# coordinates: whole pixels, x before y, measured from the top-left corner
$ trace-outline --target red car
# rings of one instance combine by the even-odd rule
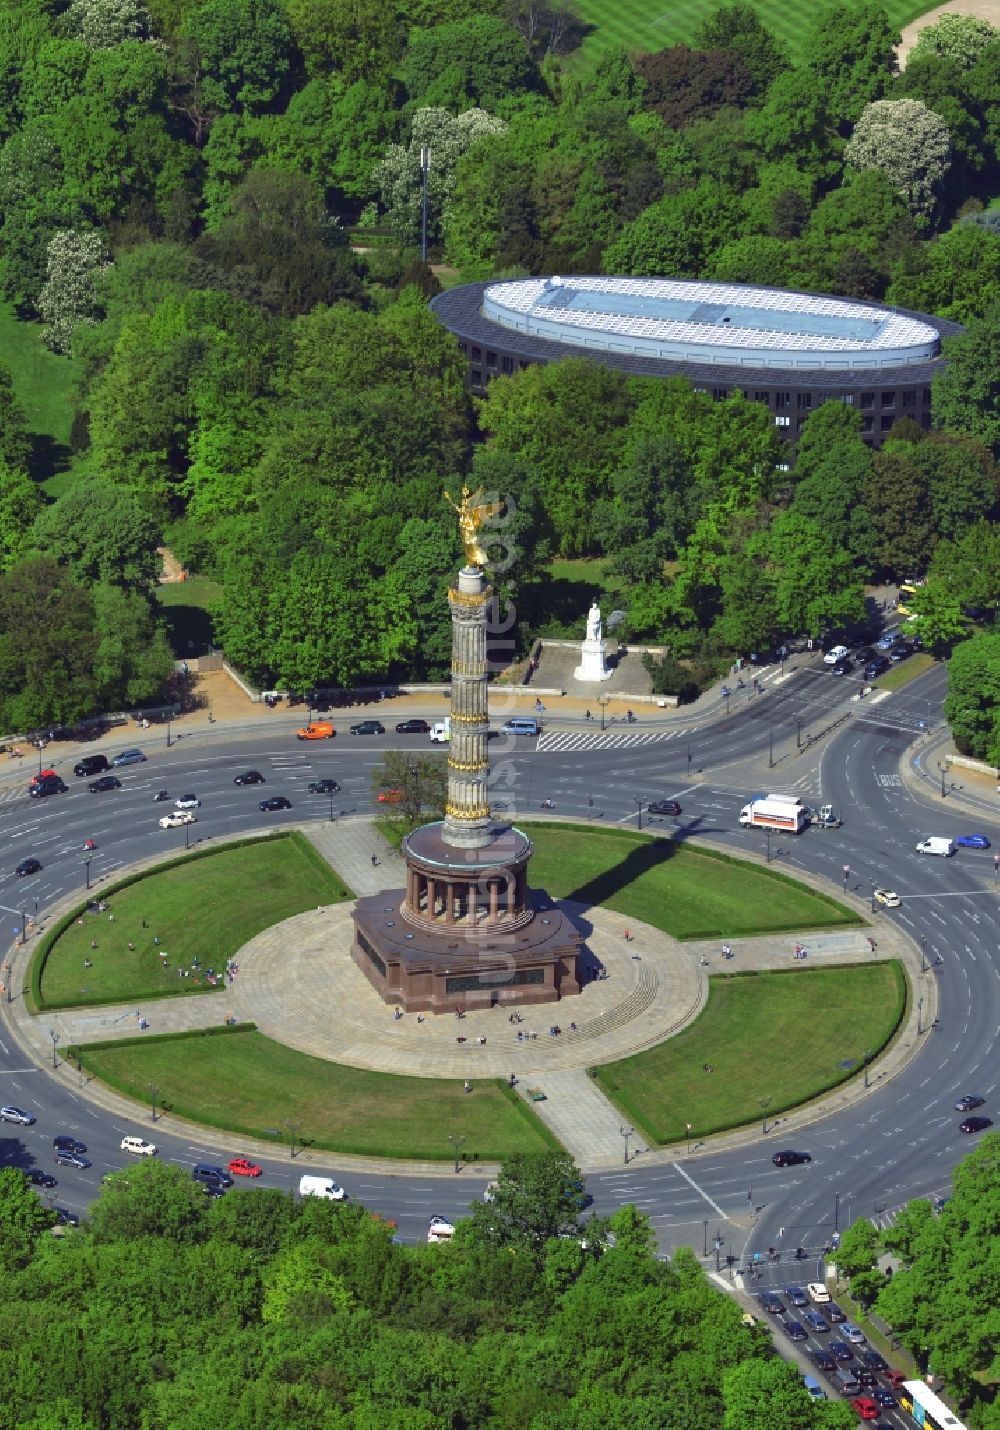
[[[252,1177],[259,1177],[262,1173],[262,1168],[246,1157],[242,1156],[231,1159],[228,1164],[228,1170],[230,1174]]]
[[[872,1398],[865,1396],[852,1398],[851,1404],[863,1421],[878,1419],[880,1413],[878,1405]]]
[[[398,788],[392,788],[378,792],[377,798],[379,803],[398,803],[403,801],[403,791]]]

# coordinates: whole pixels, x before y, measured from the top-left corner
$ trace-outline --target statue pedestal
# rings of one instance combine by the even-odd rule
[[[582,643],[581,652],[581,663],[574,671],[574,679],[578,681],[599,682],[609,679],[613,672],[607,668],[604,640],[587,640]]]

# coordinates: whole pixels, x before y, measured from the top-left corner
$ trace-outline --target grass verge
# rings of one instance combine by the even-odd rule
[[[936,663],[933,656],[925,652],[919,652],[892,667],[877,679],[877,689],[892,691],[898,689],[933,667]]]
[[[282,920],[322,904],[336,903],[352,896],[303,835],[295,832],[195,852],[101,891],[100,897],[111,905],[108,915],[89,914],[85,903],[61,921],[40,944],[31,972],[37,1007],[66,1007],[148,999],[222,988],[225,964],[251,937]],[[210,968],[220,977],[215,985],[207,979]]]
[[[906,1007],[907,983],[900,963],[891,961],[834,968],[813,968],[711,978],[708,1002],[699,1017],[677,1036],[649,1050],[593,1071],[598,1085],[653,1144],[664,1145],[702,1137],[750,1123],[766,1112],[768,1119],[811,1100],[852,1077],[863,1067],[866,1053],[874,1057],[889,1043],[900,1025]]]
[[[602,905],[646,922],[678,939],[749,936],[754,934],[861,925],[859,917],[835,899],[803,885],[777,871],[722,854],[622,830],[599,829],[584,825],[521,824],[536,843],[530,869],[531,883],[557,898]]]
[[[459,1151],[464,1161],[499,1161],[516,1152],[541,1152],[559,1145],[526,1104],[500,1080],[475,1081],[472,1094],[465,1094],[462,1081],[401,1077],[334,1064],[287,1048],[251,1029],[217,1030],[218,1036],[174,1035],[89,1045],[67,1052],[95,1077],[140,1102],[147,1102],[149,1084],[157,1086],[163,1110],[239,1135],[287,1143],[287,1123],[296,1122],[298,1145],[345,1154],[445,1162]]]

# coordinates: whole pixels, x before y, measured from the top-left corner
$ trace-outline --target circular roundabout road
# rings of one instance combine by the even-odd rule
[[[973,827],[998,843],[996,816],[942,803],[934,788],[907,777],[914,742],[938,719],[945,674],[935,667],[889,698],[860,707],[848,687],[807,666],[790,673],[765,672],[763,697],[716,704],[702,724],[670,719],[603,734],[579,722],[522,744],[511,755],[520,817],[528,817],[550,798],[559,817],[635,826],[650,799],[677,797],[685,810],[673,834],[761,855],[760,837],[739,829],[736,815],[750,793],[766,789],[799,792],[809,803],[830,802],[844,815],[843,828],[772,841],[771,858],[780,866],[867,901],[875,885],[892,886],[902,895],[901,908],[871,916],[909,936],[937,986],[938,1023],[922,1032],[920,1045],[892,1078],[879,1079],[857,1100],[798,1124],[793,1145],[813,1158],[809,1165],[778,1169],[770,1162],[782,1132],[722,1140],[684,1155],[633,1156],[629,1165],[587,1175],[595,1212],[605,1214],[630,1201],[650,1216],[663,1251],[682,1243],[725,1270],[727,1256],[742,1266],[756,1250],[805,1248],[808,1257],[792,1271],[767,1263],[759,1285],[816,1279],[830,1235],[858,1215],[887,1219],[913,1196],[948,1195],[951,1168],[970,1149],[952,1105],[966,1091],[986,1096],[989,1115],[996,1095],[1000,921],[992,853],[964,849],[953,859],[926,859],[914,851],[918,838]],[[93,796],[71,775],[72,758],[50,748],[71,787],[68,794],[34,802],[24,794],[31,770],[1,770],[0,815],[9,867],[0,873],[0,911],[12,939],[22,920],[84,889],[83,841],[96,840],[89,876],[99,888],[134,862],[184,848],[184,830],[159,831],[156,789],[195,790],[201,798],[197,839],[234,835],[261,826],[257,789],[234,786],[233,775],[251,766],[265,773],[267,794],[287,794],[293,808],[267,817],[270,827],[372,815],[371,772],[385,746],[425,748],[421,737],[341,738],[318,747],[295,745],[292,720],[255,728],[219,726],[166,743],[160,731],[141,737],[149,762],[121,770],[123,789]],[[80,1213],[96,1194],[101,1174],[121,1165],[120,1138],[150,1126],[138,1108],[128,1117],[120,1100],[87,1095],[68,1074],[27,1058],[7,1022],[0,1044],[2,1100],[27,1107],[39,1118],[34,1128],[5,1127],[5,1165],[48,1165],[54,1131],[71,1131],[87,1143],[95,1166],[84,1173],[61,1167],[55,1203]],[[460,1216],[483,1185],[469,1170],[457,1177],[439,1168],[385,1169],[376,1164],[332,1158],[329,1168],[358,1200],[397,1222],[405,1240],[422,1238],[430,1215]],[[221,1156],[219,1135],[189,1126],[169,1131],[160,1124],[155,1137],[163,1155],[184,1165]],[[293,1187],[300,1165],[273,1153],[261,1159],[267,1185]],[[328,775],[343,786],[333,801],[306,793],[308,783]],[[41,873],[17,880],[12,866],[29,855],[42,861]],[[809,1036],[823,1039],[822,1009]],[[612,938],[617,917],[601,913]]]

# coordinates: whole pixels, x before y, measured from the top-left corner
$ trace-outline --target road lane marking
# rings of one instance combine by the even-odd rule
[[[683,1168],[676,1163],[672,1163],[672,1167],[713,1209],[719,1217],[727,1221],[731,1220],[723,1210],[689,1175]]]

